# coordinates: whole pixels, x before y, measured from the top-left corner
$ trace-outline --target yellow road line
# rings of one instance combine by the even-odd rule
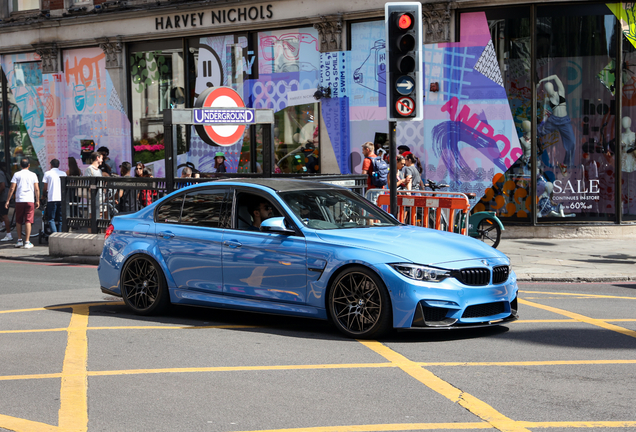
[[[88,386],[87,373],[87,333],[89,310],[89,305],[74,306],[68,330],[68,341],[62,371],[60,395],[59,424],[60,428],[76,431],[86,431],[88,424],[87,390]]]
[[[241,431],[244,432],[385,432],[415,430],[492,430],[493,428],[488,422],[474,422],[472,423],[426,423],[392,424],[360,425],[316,427],[311,427],[280,429]],[[544,422],[538,422],[518,421],[514,423],[520,427],[533,428],[632,428],[636,426],[636,421],[592,421]]]
[[[530,431],[524,427],[517,425],[515,421],[503,415],[484,402],[465,392],[453,386],[422,367],[417,363],[410,360],[380,343],[376,341],[366,341],[360,340],[359,342],[398,366],[405,372],[425,385],[453,402],[458,404],[488,423],[500,431],[505,432]]]
[[[525,294],[542,294],[562,296],[576,296],[592,298],[600,298],[619,299],[623,299],[636,300],[636,297],[617,296],[605,295],[586,294],[580,293],[574,293],[552,292],[530,291],[522,290],[518,291]]]
[[[67,331],[67,328],[54,328],[52,329],[42,329],[20,330],[4,330],[0,331],[0,334],[7,334],[26,333],[30,333],[51,332],[60,332]]]
[[[532,422],[520,421],[517,423],[529,428],[632,428],[636,427],[636,421],[584,421],[540,422]]]
[[[395,431],[420,430],[474,430],[493,429],[491,425],[486,422],[475,422],[471,423],[420,423],[398,424],[355,425],[343,426],[310,427],[283,429],[276,429],[252,431],[242,431],[245,432],[372,432]]]
[[[158,329],[173,330],[182,329],[186,330],[203,329],[232,329],[255,328],[261,328],[261,326],[241,325],[219,325],[215,326],[112,326],[92,327],[88,327],[88,330],[133,330]]]
[[[25,309],[9,310],[0,311],[0,314],[13,313],[27,312],[40,311],[52,310],[69,309],[79,306],[92,307],[90,306],[113,305],[124,305],[123,301],[105,301],[103,302],[97,302],[81,304],[73,304],[53,306],[34,308]]]
[[[0,427],[6,429],[13,431],[26,432],[62,432],[59,427],[54,426],[42,423],[32,421],[24,419],[17,418],[0,414]]]
[[[143,369],[117,370],[89,371],[85,374],[90,377],[148,374],[175,373],[233,372],[264,371],[281,371],[335,369],[376,368],[387,368],[400,367],[394,363],[364,363],[362,364],[330,364],[308,365],[287,365],[257,366],[177,368]],[[636,364],[636,359],[630,360],[577,360],[543,361],[492,362],[414,362],[421,367],[496,367],[541,366],[586,365],[609,365]],[[51,373],[49,374],[14,375],[0,376],[0,381],[46,379],[61,378],[62,373]]]
[[[42,374],[20,375],[12,375],[0,376],[0,381],[21,380],[38,379],[42,379],[61,378],[62,374],[60,373],[53,373],[49,374]]]
[[[361,364],[333,364],[311,365],[283,365],[261,366],[218,367],[178,368],[148,369],[115,370],[97,371],[89,371],[87,375],[92,377],[97,376],[131,375],[140,374],[175,373],[217,372],[242,371],[268,371],[291,370],[339,369],[372,368],[391,368],[396,366],[391,363],[365,363]]]
[[[631,330],[611,324],[599,319],[595,319],[579,314],[561,309],[543,305],[521,299],[518,300],[523,304],[541,309],[563,315],[579,321],[620,333],[632,337],[636,337],[636,331]]]

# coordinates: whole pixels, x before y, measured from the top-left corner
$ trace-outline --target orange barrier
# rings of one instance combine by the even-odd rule
[[[467,226],[468,214],[470,210],[470,204],[467,196],[463,193],[449,192],[411,191],[407,193],[400,191],[397,196],[398,213],[397,217],[400,222],[412,225],[432,228],[440,230],[444,227],[442,223],[442,212],[446,213],[445,227],[447,231],[455,232],[455,222],[457,217],[459,217],[459,230],[461,234],[467,235]],[[377,198],[376,204],[379,206],[387,206],[390,213],[390,195],[386,194],[380,194]],[[429,214],[433,210],[435,214],[435,227],[429,226]]]

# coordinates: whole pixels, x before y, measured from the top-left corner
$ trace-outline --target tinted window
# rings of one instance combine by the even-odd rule
[[[161,223],[179,223],[180,216],[183,202],[183,195],[181,195],[162,204],[157,211],[156,218],[156,222]]]
[[[227,214],[225,202],[225,191],[196,191],[185,196],[180,222],[183,224],[209,227],[218,228],[218,227],[225,228],[229,226],[229,218]]]

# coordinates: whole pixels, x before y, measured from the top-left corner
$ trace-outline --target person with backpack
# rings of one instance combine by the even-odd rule
[[[374,144],[370,142],[367,142],[362,145],[362,153],[365,159],[363,160],[362,173],[367,175],[367,190],[375,188],[383,188],[387,185],[388,181],[389,166],[388,163],[374,153]]]

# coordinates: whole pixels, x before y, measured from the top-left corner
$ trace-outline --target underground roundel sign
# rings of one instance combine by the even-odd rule
[[[248,124],[254,123],[254,111],[245,107],[244,101],[236,91],[228,87],[210,87],[201,93],[196,100],[193,112],[193,121],[195,125],[195,129],[203,141],[210,145],[225,146],[233,145],[241,139]]]

